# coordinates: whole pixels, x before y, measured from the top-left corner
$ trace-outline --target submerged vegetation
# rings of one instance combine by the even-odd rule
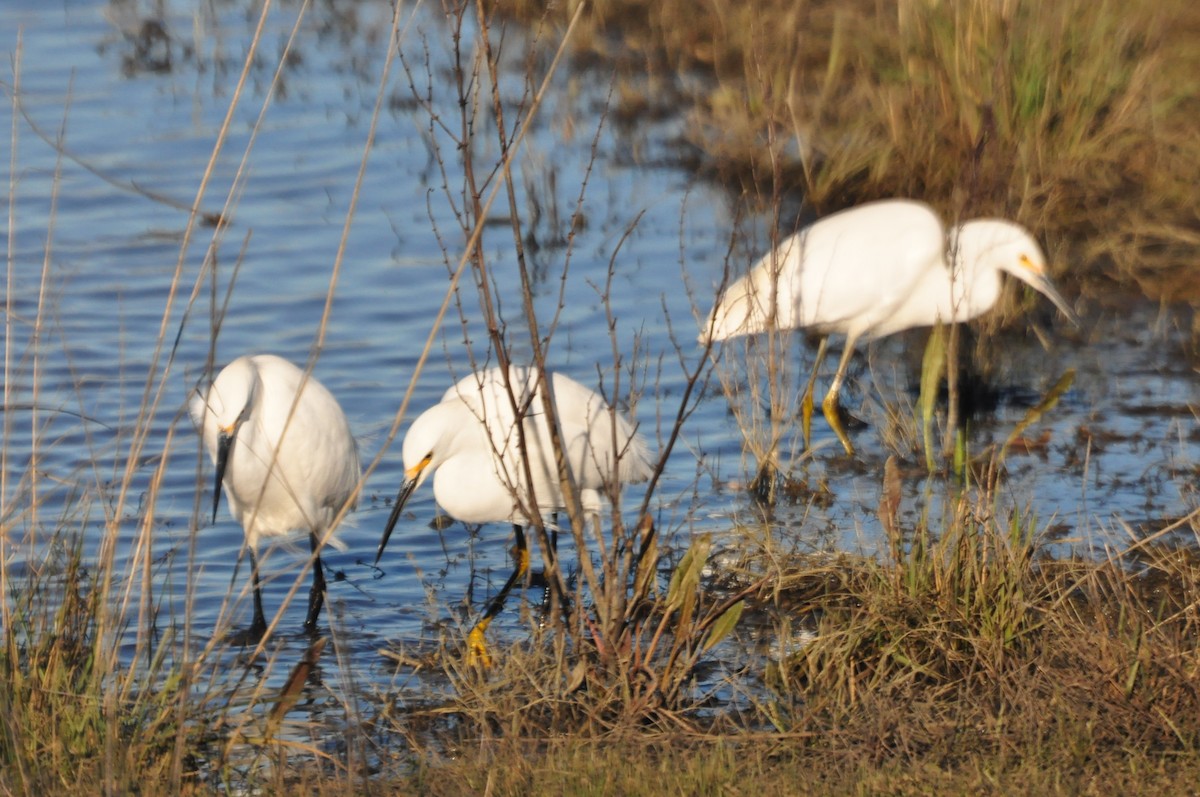
[[[393,690],[362,688],[342,652],[338,620],[296,660],[239,655],[214,641],[198,649],[185,617],[165,619],[173,607],[154,603],[156,494],[164,468],[189,467],[172,426],[159,453],[144,449],[163,385],[179,375],[150,367],[143,406],[95,495],[71,496],[61,517],[39,517],[38,453],[10,451],[6,416],[4,471],[28,461],[28,477],[2,486],[4,538],[33,527],[21,569],[0,560],[4,640],[0,653],[0,791],[24,794],[242,791],[445,794],[1008,793],[1163,793],[1193,788],[1200,771],[1200,511],[1165,522],[1096,559],[1052,557],[1049,530],[1004,480],[1009,446],[936,452],[919,444],[910,407],[887,408],[907,426],[884,443],[892,458],[877,464],[881,555],[796,553],[773,529],[772,504],[811,494],[787,469],[774,488],[749,498],[729,543],[657,527],[653,492],[705,389],[723,391],[754,459],[783,446],[776,429],[793,417],[787,343],[747,350],[760,359],[714,370],[712,350],[625,351],[608,288],[594,285],[612,339],[613,361],[598,366],[605,397],[632,406],[654,389],[654,369],[678,369],[683,389],[660,399],[659,462],[637,506],[613,488],[602,534],[583,515],[568,472],[559,473],[570,504],[559,523],[580,554],[575,578],[556,572],[545,527],[531,530],[546,569],[553,611],[524,616],[525,635],[496,643],[490,668],[467,663],[461,639],[432,650],[385,649],[397,673]],[[1101,302],[1110,284],[1158,298],[1199,298],[1194,173],[1198,158],[1194,3],[983,2],[886,4],[809,2],[597,3],[562,7],[445,3],[449,35],[412,61],[398,47],[402,10],[383,35],[418,117],[433,164],[429,199],[452,209],[429,217],[443,247],[448,287],[412,381],[432,354],[443,315],[457,310],[472,363],[504,365],[518,349],[545,367],[563,307],[539,318],[526,251],[537,215],[513,183],[524,137],[564,51],[612,60],[632,79],[603,114],[620,125],[686,101],[691,164],[786,219],[886,195],[920,196],[948,215],[1009,215],[1043,234],[1066,280]],[[499,12],[524,15],[532,54],[514,99]],[[176,277],[182,292],[213,293],[212,346],[222,324],[214,250],[227,226],[217,223],[200,273]],[[901,463],[925,454],[919,514],[901,515]],[[558,218],[564,284],[588,186],[578,186],[578,207]],[[36,339],[31,365],[6,347],[6,403],[13,374],[38,376]],[[314,354],[321,349],[344,246],[334,267]],[[30,315],[31,340],[49,323],[39,299]],[[391,441],[410,412],[411,386],[386,437]],[[288,725],[302,696],[321,707]],[[382,80],[374,111],[399,102]],[[164,315],[158,353],[169,352],[174,331]],[[181,245],[179,275],[198,222],[193,217]],[[434,46],[448,50],[444,72],[431,65]],[[132,539],[128,562],[116,554],[118,538]],[[762,406],[773,426],[760,450]],[[104,537],[93,547],[79,542],[89,527]],[[699,85],[673,79],[684,72],[705,76]],[[606,276],[618,273],[622,236]],[[1057,391],[1029,414],[1050,411]],[[9,312],[9,348],[19,327]]]

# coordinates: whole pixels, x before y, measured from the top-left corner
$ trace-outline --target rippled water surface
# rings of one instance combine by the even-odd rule
[[[390,10],[371,1],[311,10],[301,25],[278,90],[255,126],[298,9],[289,6],[272,14],[199,207],[228,215],[227,229],[198,225],[184,248],[188,217],[229,108],[257,18],[236,4],[178,4],[164,19],[169,48],[127,3],[24,1],[0,7],[0,35],[7,55],[5,130],[15,130],[11,173],[5,427],[5,531],[18,564],[56,527],[79,527],[94,552],[139,428],[149,432],[123,512],[118,560],[147,561],[134,543],[141,523],[153,526],[150,573],[124,568],[133,601],[148,599],[161,631],[190,619],[198,641],[209,636],[225,606],[243,534],[224,509],[211,524],[211,470],[182,411],[188,390],[204,376],[215,312],[234,283],[215,345],[218,364],[248,352],[274,352],[303,364],[315,344],[364,150],[388,37]],[[610,82],[566,60],[524,144],[513,174],[539,280],[536,310],[545,326],[558,311],[548,362],[585,384],[613,374],[613,352],[605,299],[615,318],[616,347],[643,381],[635,412],[647,437],[661,446],[685,384],[679,357],[692,369],[699,360],[693,302],[707,310],[736,234],[731,265],[739,271],[769,242],[768,225],[720,189],[670,165],[682,117],[617,128],[603,117]],[[1151,531],[1197,506],[1197,366],[1185,325],[1174,313],[1113,300],[1091,302],[1084,329],[1066,330],[1047,305],[1030,320],[1030,334],[1002,336],[989,349],[1002,402],[974,426],[973,449],[1001,440],[1067,369],[1077,371],[1072,389],[1023,437],[1032,443],[1010,457],[1001,503],[1036,518],[1064,554],[1127,545],[1129,532]],[[431,8],[404,13],[402,50],[413,79],[395,65],[362,182],[315,374],[343,403],[367,463],[380,453],[464,243],[442,181],[462,204],[460,156],[419,99],[428,96],[451,129],[457,124],[446,27]],[[765,516],[739,488],[747,479],[739,429],[717,391],[690,416],[652,505],[669,546],[682,547],[691,533],[714,532],[728,551],[740,547],[732,519],[770,528],[797,550],[879,548],[876,515],[890,409],[910,413],[923,333],[869,346],[853,372],[845,403],[871,425],[854,433],[862,457],[850,464],[818,418],[818,453],[796,471],[811,489]],[[384,452],[342,537],[349,551],[330,551],[330,617],[360,677],[389,677],[375,651],[389,641],[429,639],[465,620],[464,595],[480,601],[506,577],[506,527],[435,530],[432,490],[419,492],[387,552],[382,577],[368,565],[402,474],[398,444]],[[454,305],[413,396],[413,408],[429,406],[468,365],[467,344],[483,359],[487,340],[469,278],[462,299],[465,327]],[[529,356],[503,195],[484,239],[516,357]],[[265,561],[269,614],[294,584],[296,557],[280,551]],[[522,92],[522,38],[507,37],[505,96],[515,104]],[[907,517],[921,513],[922,461],[915,453],[904,470]],[[479,164],[494,164],[497,146],[485,130],[474,142]],[[569,249],[562,244],[585,178],[582,216]],[[721,369],[737,381],[745,345],[730,349]],[[307,582],[281,627],[299,630]],[[147,385],[165,388],[150,413],[142,413]],[[29,469],[37,473],[36,511],[30,510]],[[795,359],[811,358],[811,347],[796,339]],[[245,601],[234,610],[235,623],[249,619]],[[18,85],[16,124],[7,101]],[[245,564],[233,585],[236,594],[248,578]]]

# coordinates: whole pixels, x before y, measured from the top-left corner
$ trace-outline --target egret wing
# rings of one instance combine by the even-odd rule
[[[867,204],[828,216],[796,236],[787,261],[798,272],[792,276],[794,326],[853,335],[870,334],[900,306],[920,283],[926,271],[944,267],[945,231],[937,215],[925,204],[899,199]]]

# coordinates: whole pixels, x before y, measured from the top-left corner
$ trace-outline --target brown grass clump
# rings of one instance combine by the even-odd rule
[[[1106,793],[1153,794],[1177,790],[1200,773],[1199,615],[1191,598],[1200,586],[1200,565],[1193,554],[1147,545],[1137,558],[1116,557],[1104,562],[1054,560],[1044,556],[1031,519],[992,517],[993,496],[984,492],[961,500],[945,530],[900,529],[891,561],[843,556],[813,560],[764,555],[770,575],[746,614],[770,639],[789,639],[791,626],[812,622],[817,636],[795,651],[777,650],[768,661],[749,666],[739,682],[761,684],[711,712],[697,702],[678,713],[629,715],[629,692],[601,689],[601,678],[571,690],[562,667],[554,667],[536,647],[505,651],[507,665],[438,709],[456,718],[453,734],[442,733],[436,749],[458,751],[450,761],[409,736],[418,766],[403,787],[426,793],[698,794],[749,793]]]
[[[990,520],[987,494],[960,504],[956,523],[939,533],[909,529],[895,559],[885,562],[848,556],[810,560],[766,555],[773,578],[759,590],[746,616],[771,639],[787,639],[793,625],[814,622],[817,636],[794,652],[776,651],[771,660],[747,667],[739,682],[760,685],[707,712],[698,702],[680,712],[630,715],[629,691],[603,688],[600,677],[572,689],[566,669],[538,644],[505,650],[503,667],[466,687],[420,721],[421,710],[392,718],[406,732],[405,760],[416,763],[412,773],[389,782],[403,791],[426,793],[559,794],[893,793],[898,794],[1110,793],[1153,794],[1186,790],[1200,771],[1199,615],[1190,597],[1200,585],[1200,568],[1193,554],[1147,546],[1138,560],[1056,561],[1043,556],[1031,520]]]
[[[665,401],[661,460],[628,524],[618,506],[598,535],[577,506],[562,523],[573,537],[582,574],[572,581],[545,561],[559,606],[519,644],[496,643],[494,668],[476,668],[451,648],[429,658],[447,695],[368,695],[348,686],[336,730],[307,718],[313,744],[282,732],[327,644],[317,640],[299,661],[230,662],[216,642],[193,651],[183,610],[181,645],[157,639],[152,545],[158,478],[140,499],[136,552],[124,563],[114,554],[139,461],[167,468],[174,437],[158,453],[144,450],[158,399],[147,399],[116,463],[124,479],[67,501],[65,517],[90,516],[86,501],[105,499],[102,552],[85,566],[63,520],[45,549],[69,552],[47,562],[32,546],[19,575],[0,558],[0,791],[18,793],[190,793],[206,790],[288,793],[555,794],[1168,793],[1193,789],[1200,772],[1199,569],[1194,553],[1141,542],[1102,561],[1054,561],[1042,546],[1039,524],[962,467],[940,482],[933,466],[927,505],[949,507],[944,516],[903,525],[898,515],[899,474],[886,468],[880,514],[891,548],[879,559],[844,554],[816,561],[794,556],[767,536],[745,544],[746,561],[730,574],[701,534],[676,551],[662,544],[652,523],[651,496],[706,378],[706,358],[678,348],[687,390]],[[921,195],[951,212],[1007,212],[1052,232],[1096,234],[1081,252],[1122,266],[1116,276],[1152,286],[1188,243],[1182,163],[1194,143],[1176,123],[1186,81],[1171,65],[1183,23],[1196,18],[1181,5],[1122,8],[983,3],[854,7],[819,3],[594,6],[593,47],[602,48],[618,9],[634,16],[650,66],[704,67],[717,77],[694,111],[709,123],[694,140],[754,193],[779,198],[795,186],[820,210],[888,192]],[[541,366],[559,320],[536,318],[523,250],[525,220],[510,179],[523,131],[539,109],[540,83],[516,109],[501,101],[499,67],[485,25],[478,41],[460,35],[471,6],[459,5],[453,37],[458,126],[434,151],[458,228],[438,230],[456,253],[442,312],[459,300],[459,275],[470,273],[488,327],[478,360],[504,359],[519,342]],[[479,245],[494,199],[511,220],[520,284],[494,278],[489,247]],[[614,335],[610,395],[637,400],[648,367],[626,361]],[[473,135],[494,134],[495,162],[476,160]],[[810,491],[794,478],[770,496],[784,501]],[[13,504],[32,507],[29,527],[41,531],[36,498],[20,493]],[[147,379],[147,397],[173,376],[154,365]],[[266,672],[292,664],[283,688],[267,688]],[[1200,535],[1200,513],[1166,530]],[[429,140],[455,126],[430,112]],[[138,631],[132,656],[121,643],[129,627]],[[796,642],[795,627],[813,628],[813,639]],[[776,389],[783,369],[762,365]],[[388,436],[397,434],[406,398]]]
[[[190,748],[175,746],[200,730],[196,720],[187,729],[176,724],[185,694],[172,686],[154,685],[133,676],[126,682],[116,673],[98,631],[97,621],[105,612],[102,596],[86,571],[78,545],[66,547],[61,557],[48,561],[22,579],[8,578],[12,603],[5,608],[5,640],[0,654],[0,788],[8,793],[129,792],[139,784],[170,782],[180,752],[190,756]],[[176,770],[175,784],[188,780]]]
[[[841,560],[838,579],[827,566],[788,573],[775,601],[819,618],[815,641],[769,669],[767,681],[776,695],[767,712],[780,731],[811,739],[811,753],[823,752],[835,781],[851,771],[874,782],[890,771],[923,772],[900,793],[941,781],[993,792],[1024,782],[1018,791],[1074,792],[1114,778],[1138,793],[1150,793],[1148,784],[1136,782],[1141,770],[1195,772],[1200,734],[1200,692],[1197,688],[1199,616],[1192,598],[1200,584],[1194,555],[1158,549],[1136,563],[1119,556],[1103,562],[1057,561],[1043,556],[1030,520],[993,518],[994,495],[959,502],[953,519],[935,538],[926,527],[894,532],[908,537],[894,541],[892,562]]]
[[[1098,292],[1115,285],[1161,299],[1200,297],[1194,262],[1200,240],[1193,176],[1200,149],[1194,131],[1200,58],[1194,45],[1200,11],[1184,0],[1122,4],[1009,2],[909,3],[893,4],[719,0],[699,5],[675,0],[645,5],[602,0],[591,5],[590,24],[574,41],[604,58],[669,76],[683,70],[710,76],[669,101],[685,96],[697,121],[686,134],[700,156],[699,167],[754,197],[794,196],[820,214],[880,196],[909,196],[925,199],[951,218],[998,214],[1022,221],[1047,239],[1058,270]],[[524,15],[543,15],[539,4]]]

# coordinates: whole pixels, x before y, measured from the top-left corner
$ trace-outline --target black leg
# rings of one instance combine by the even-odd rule
[[[316,631],[317,623],[324,601],[326,589],[326,583],[323,570],[323,566],[319,550],[319,540],[316,532],[310,532],[310,548],[313,558],[313,582],[310,591],[308,610],[304,628],[310,634]]]
[[[249,549],[249,555],[251,567],[251,575],[253,591],[253,602],[254,616],[252,624],[248,627],[229,636],[228,640],[230,644],[244,646],[258,644],[267,632],[267,625],[263,609],[258,562],[254,549]]]
[[[550,560],[553,564],[555,569],[561,574],[561,569],[559,568],[557,552],[559,535],[557,521],[557,513],[553,513],[552,518],[552,524],[550,530]],[[550,578],[543,575],[543,588],[542,609],[544,614],[548,613],[550,608],[552,590]]]
[[[255,551],[251,549],[250,558],[252,574],[254,606],[254,617],[250,632],[259,638],[267,632],[267,625],[263,608],[258,561]]]

